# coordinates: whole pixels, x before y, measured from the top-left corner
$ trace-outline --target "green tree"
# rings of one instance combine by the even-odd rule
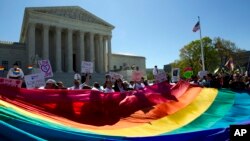
[[[242,55],[241,54],[244,50],[238,48],[235,44],[236,43],[231,42],[230,40],[226,40],[219,37],[215,37],[217,38],[214,38],[214,43],[213,43],[219,55],[220,61],[220,65],[224,65],[228,60],[231,56],[234,60],[238,55]]]
[[[149,80],[153,80],[154,79],[153,74],[153,72],[152,71],[148,71],[147,74],[147,79]]]
[[[194,41],[193,41],[187,45],[184,46],[180,51],[180,60],[179,65],[180,65],[182,70],[186,67],[192,67],[195,75],[196,73],[197,75],[198,71],[202,70],[201,55],[201,53],[200,40],[196,40]],[[212,43],[212,40],[208,37],[203,37],[202,40],[204,52],[204,58],[205,66],[206,70],[211,71],[212,71],[217,67],[219,62],[218,57],[218,53]]]
[[[231,57],[236,60],[235,57],[240,56],[243,51],[244,53],[244,50],[239,49],[234,43],[228,40],[222,39],[218,37],[213,39],[213,41],[208,37],[203,37],[202,40],[204,52],[204,56],[205,68],[208,71],[213,73],[215,69],[219,67],[220,66],[224,66],[227,60]],[[183,69],[187,67],[192,67],[193,69],[194,74],[198,74],[198,71],[202,70],[201,55],[200,40],[195,40],[186,45],[181,49],[180,50],[180,60],[175,60],[172,64],[172,68],[176,67],[180,68],[181,72],[181,77],[183,74]]]

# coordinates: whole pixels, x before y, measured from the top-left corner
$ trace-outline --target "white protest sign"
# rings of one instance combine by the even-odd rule
[[[45,79],[43,73],[38,73],[34,74],[26,75],[24,77],[27,89],[28,88],[37,88],[41,86],[45,86]]]
[[[82,61],[81,66],[81,72],[84,73],[93,73],[93,62]]]
[[[7,85],[8,86],[21,88],[22,84],[22,80],[16,79],[10,79],[4,78],[0,78],[0,84]]]
[[[123,77],[123,75],[113,72],[110,72],[109,74],[111,77],[112,78],[116,80],[124,78]]]
[[[178,68],[173,68],[172,71],[172,82],[178,82],[180,77],[180,69]]]
[[[48,60],[40,60],[39,62],[38,60],[39,67],[41,71],[44,75],[44,79],[45,78],[53,77],[52,66],[51,68],[50,61]]]
[[[140,81],[143,76],[143,72],[139,71],[133,71],[132,74],[132,80],[135,81]]]
[[[199,71],[198,74],[199,77],[202,78],[208,74],[208,72],[206,71]]]
[[[167,80],[166,73],[164,71],[160,71],[155,77],[156,82],[159,82],[157,83],[162,82]]]

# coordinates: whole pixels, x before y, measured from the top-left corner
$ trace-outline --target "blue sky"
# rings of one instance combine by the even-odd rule
[[[115,26],[115,28],[112,33],[112,53],[124,53],[137,55],[146,57],[146,67],[151,68],[156,64],[160,69],[165,64],[171,63],[175,60],[179,59],[179,50],[185,45],[189,43],[193,40],[199,39],[199,32],[193,33],[192,29],[197,21],[197,16],[200,16],[201,20],[202,37],[207,36],[211,38],[218,37],[234,42],[238,47],[246,50],[250,50],[250,0],[165,0],[0,0],[0,15],[1,19],[0,26],[0,40],[18,42],[20,34],[24,11],[25,7],[61,6],[79,6],[108,22]]]

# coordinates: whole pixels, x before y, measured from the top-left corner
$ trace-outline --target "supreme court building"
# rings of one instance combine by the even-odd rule
[[[89,61],[93,62],[95,73],[105,73],[113,69],[111,47],[112,31],[114,26],[80,7],[76,6],[63,6],[61,7],[31,7],[25,9],[19,43],[0,43],[0,60],[3,66],[11,67],[16,60],[20,63],[25,72],[25,66],[34,65],[38,59],[39,60],[49,59],[54,72],[59,73],[64,72],[68,73],[79,72],[81,71],[81,61]],[[142,67],[141,69],[145,70],[145,58],[142,57],[139,65],[136,60],[132,63]],[[127,62],[123,55],[120,64]],[[117,66],[117,54],[115,64]],[[127,56],[128,60],[132,56]]]
[[[84,60],[94,62],[94,70],[97,72],[104,72],[108,71],[110,67],[111,53],[111,43],[112,29],[114,29],[114,26],[108,23],[83,9],[79,7],[47,7],[43,8],[26,8],[23,21],[20,42],[25,42],[27,45],[27,59],[28,64],[32,64],[35,57],[38,55],[39,58],[45,59],[49,59],[54,69],[55,72],[71,72],[76,71],[80,72],[81,62],[80,60]]]

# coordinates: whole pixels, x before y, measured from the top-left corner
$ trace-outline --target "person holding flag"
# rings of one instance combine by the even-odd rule
[[[9,72],[8,70],[7,78],[14,79],[23,79],[24,75],[24,74],[21,68],[20,69],[17,62],[13,64],[13,68],[10,68]]]
[[[231,56],[227,62],[226,62],[225,66],[231,70],[232,71],[234,71],[234,65],[233,58]]]

